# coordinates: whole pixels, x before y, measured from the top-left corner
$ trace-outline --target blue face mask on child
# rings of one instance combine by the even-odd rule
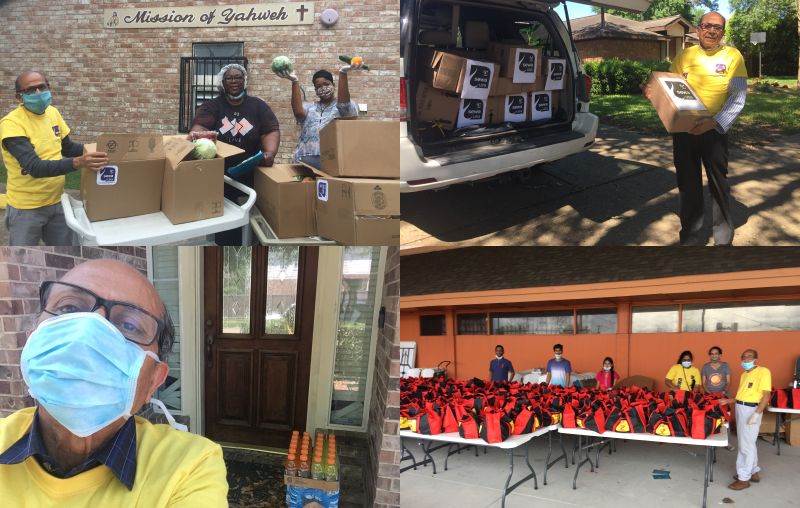
[[[42,92],[30,94],[22,94],[23,104],[28,110],[36,114],[42,114],[51,103],[52,98],[51,93],[48,89]]]
[[[146,357],[159,361],[155,353],[144,350],[129,341],[109,322],[97,313],[79,312],[57,316],[42,322],[30,336],[22,352],[21,359],[22,374],[32,396],[62,425],[78,437],[90,436],[120,418],[130,418],[135,397],[138,379]],[[166,415],[173,427],[177,426],[160,401],[151,399]]]

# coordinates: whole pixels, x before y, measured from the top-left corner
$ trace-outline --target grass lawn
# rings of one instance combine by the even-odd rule
[[[756,146],[768,143],[778,136],[800,133],[800,117],[797,113],[800,108],[800,91],[792,89],[773,88],[768,91],[756,91],[751,88],[748,93],[745,107],[730,132],[731,142],[747,146]],[[654,109],[647,99],[640,95],[594,95],[589,109],[601,118],[601,122],[629,130],[651,134],[667,135]]]
[[[74,171],[66,175],[66,180],[65,187],[69,189],[80,189],[80,171]],[[7,173],[5,168],[0,161],[0,184],[6,185],[7,180]]]
[[[757,82],[764,82],[772,84],[777,82],[781,85],[787,85],[790,87],[796,86],[797,82],[797,76],[764,76],[760,79],[757,77],[752,77],[748,78],[748,84],[753,84]]]

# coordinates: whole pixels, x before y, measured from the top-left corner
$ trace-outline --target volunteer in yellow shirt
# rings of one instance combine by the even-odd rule
[[[220,446],[203,437],[187,432],[152,395],[165,379],[170,367],[158,357],[170,351],[175,334],[166,308],[151,283],[132,266],[113,260],[90,260],[70,270],[61,280],[43,282],[40,298],[42,312],[21,353],[20,366],[29,393],[37,402],[37,407],[22,409],[0,420],[0,498],[3,506],[56,507],[80,507],[215,508],[227,505],[226,469]],[[134,416],[148,400],[160,408],[171,425],[155,424]]]
[[[72,141],[69,136],[70,130],[56,108],[50,105],[52,100],[49,82],[42,72],[26,71],[15,80],[16,99],[21,103],[0,121],[0,148],[7,173],[7,201],[5,219],[10,245],[38,245],[42,239],[46,245],[72,245],[72,232],[66,225],[59,198],[63,192],[66,173],[82,168],[98,171],[107,163],[107,154],[98,152],[82,155],[83,145]]]
[[[738,441],[738,448],[735,481],[728,486],[732,490],[741,490],[749,487],[751,482],[756,483],[760,481],[757,451],[757,441],[763,413],[769,402],[772,388],[771,373],[767,368],[758,365],[758,352],[753,349],[746,349],[741,356],[742,366],[745,371],[741,376],[735,399],[736,405],[736,421]]]
[[[696,367],[692,366],[693,358],[693,354],[688,350],[682,352],[678,359],[677,363],[671,367],[666,376],[665,383],[669,389],[694,391],[699,389],[702,385],[700,372]]]
[[[727,180],[728,164],[728,138],[727,133],[744,107],[747,89],[747,73],[743,58],[738,49],[724,45],[725,18],[716,12],[709,12],[702,16],[697,27],[699,45],[686,48],[672,62],[670,71],[683,76],[698,95],[713,117],[699,120],[693,129],[686,133],[673,133],[673,153],[680,198],[680,218],[681,222],[680,241],[681,245],[703,245],[707,243],[708,235],[701,232],[704,216],[702,169],[704,165],[712,199],[712,229],[715,245],[731,245],[734,234],[734,221],[731,213],[730,198],[730,186]],[[646,87],[645,95],[649,96],[649,91]]]

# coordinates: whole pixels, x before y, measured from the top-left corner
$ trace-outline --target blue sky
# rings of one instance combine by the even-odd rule
[[[568,2],[568,7],[570,19],[592,15],[592,7],[584,4]],[[726,19],[730,17],[730,7],[727,0],[719,0],[719,11]],[[563,20],[564,18],[563,5],[559,5],[556,11]]]

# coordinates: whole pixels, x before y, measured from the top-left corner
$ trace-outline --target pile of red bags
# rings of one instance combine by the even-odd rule
[[[650,433],[664,436],[687,437],[702,439],[719,432],[724,422],[729,418],[726,405],[719,403],[720,395],[684,391],[658,392],[636,387],[606,390],[508,382],[486,382],[476,378],[468,381],[438,379],[402,378],[401,384],[400,428],[427,435],[456,432],[465,438],[480,438],[490,444],[505,441],[509,436],[530,433],[542,427],[560,423],[564,428],[583,428],[602,433],[608,431]]]

